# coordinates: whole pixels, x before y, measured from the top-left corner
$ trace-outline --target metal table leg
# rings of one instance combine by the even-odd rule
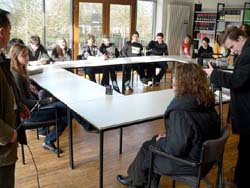
[[[99,151],[99,188],[103,188],[103,147],[104,133],[101,129],[100,131],[100,138],[99,143],[100,141],[99,146],[100,144],[99,148],[100,146]]]
[[[70,167],[72,169],[74,169],[73,153],[73,143],[72,128],[72,124],[71,115],[71,111],[68,107],[67,109],[67,113],[68,125],[69,126],[68,129],[69,127],[68,131],[69,147],[69,151]]]

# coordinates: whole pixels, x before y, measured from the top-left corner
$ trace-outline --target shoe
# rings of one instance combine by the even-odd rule
[[[92,133],[98,133],[99,132],[98,129],[97,129],[93,126],[88,123],[84,123],[86,124],[80,124],[83,129],[87,132]]]
[[[154,86],[153,85],[153,82],[152,81],[148,81],[148,82],[147,86],[150,87]]]
[[[118,86],[113,86],[113,88],[116,92],[121,93]]]
[[[131,179],[130,181],[128,176],[119,175],[118,174],[116,178],[119,183],[127,186],[131,185]]]
[[[47,133],[43,132],[38,132],[38,136],[41,137],[46,137],[47,135]]]
[[[128,85],[129,86],[124,87],[127,88],[125,89],[130,91],[133,92],[133,88],[132,87]]]
[[[57,154],[58,148],[53,144],[55,143],[50,143],[44,142],[42,146],[43,146],[44,149],[51,151]],[[63,153],[63,152],[59,147],[59,154]]]
[[[48,135],[48,131],[43,129],[42,130],[38,130],[38,136],[41,137],[46,137]]]
[[[140,81],[144,84],[142,85],[147,85],[148,81],[145,77],[141,78]]]

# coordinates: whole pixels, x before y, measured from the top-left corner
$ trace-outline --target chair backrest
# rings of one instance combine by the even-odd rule
[[[214,162],[220,159],[223,155],[225,144],[229,136],[229,131],[228,129],[224,127],[221,131],[221,135],[220,138],[211,140],[206,140],[208,141],[204,142],[202,150],[201,159],[202,164],[206,164]]]

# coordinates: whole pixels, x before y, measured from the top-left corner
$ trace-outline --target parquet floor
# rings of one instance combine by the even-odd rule
[[[68,146],[68,131],[66,130],[60,138],[60,147],[64,152],[59,159],[55,154],[42,149],[42,145],[43,139],[37,140],[35,131],[27,131],[28,141],[36,162],[38,170],[40,185],[41,188],[97,188],[99,184],[98,183],[99,172],[98,168],[99,162],[99,135],[94,133],[86,133],[74,120],[73,125],[73,136],[75,169],[73,170],[69,169]],[[149,139],[154,135],[164,131],[163,119],[151,122],[124,128],[123,147],[123,154],[119,156],[119,130],[113,130],[105,133],[104,148],[104,188],[121,188],[125,187],[116,182],[116,174],[125,174],[128,166],[134,158],[141,145],[144,141]],[[37,186],[36,172],[31,157],[27,148],[25,148],[25,155],[27,164],[23,165],[21,161],[20,148],[19,149],[19,159],[16,165],[16,188],[36,188]],[[224,167],[225,177],[232,177],[231,169],[235,164],[237,157],[237,152],[238,136],[231,134],[226,146],[224,161]],[[134,93],[144,92],[145,91],[159,89],[159,88],[155,88],[145,89],[135,77]],[[171,187],[171,182],[162,177],[160,187]],[[215,169],[214,168],[207,179],[213,183],[215,182]],[[170,86],[169,82],[162,81],[160,88],[168,88]],[[228,105],[224,105],[224,116],[226,120],[226,117]],[[179,185],[179,187],[186,187],[183,185]],[[169,74],[166,79],[169,80]]]

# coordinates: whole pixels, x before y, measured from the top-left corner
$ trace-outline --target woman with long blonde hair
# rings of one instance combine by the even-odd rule
[[[26,105],[30,110],[38,103],[42,106],[48,106],[46,107],[52,106],[58,108],[58,116],[60,119],[60,124],[58,124],[58,135],[62,134],[67,125],[67,114],[66,107],[60,102],[53,102],[53,98],[49,97],[45,99],[39,100],[35,93],[32,93],[30,87],[30,81],[29,76],[27,70],[27,66],[29,59],[28,48],[22,44],[16,43],[10,50],[11,66],[12,72],[18,87],[20,91],[20,95],[22,103]],[[33,111],[31,115],[30,121],[43,121],[52,119],[56,119],[55,114],[53,109],[49,110]],[[53,144],[56,140],[56,130],[55,128],[44,138],[43,148],[51,151],[57,154],[57,149],[61,153],[62,151]]]

